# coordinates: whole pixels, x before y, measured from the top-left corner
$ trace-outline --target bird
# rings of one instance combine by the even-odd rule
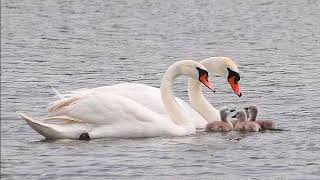
[[[229,121],[228,116],[228,115],[236,110],[225,107],[221,109],[220,112],[221,121],[214,121],[210,123],[207,124],[205,130],[207,132],[228,132],[233,130],[233,126],[231,122]]]

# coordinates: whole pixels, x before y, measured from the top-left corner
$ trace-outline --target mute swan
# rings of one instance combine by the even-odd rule
[[[108,94],[112,93],[118,95],[128,98],[144,106],[153,111],[163,115],[164,116],[168,116],[163,104],[160,93],[160,89],[150,86],[144,84],[130,83],[121,83],[116,85],[99,87],[91,89],[83,89],[69,92],[63,96],[80,96],[84,94],[89,94],[95,92],[105,93]],[[204,96],[201,89],[201,84],[196,80],[189,78],[188,83],[188,94],[190,102],[190,105],[179,98],[175,98],[178,103],[192,119],[192,123],[198,128],[204,128],[208,122],[216,121],[220,121],[220,116],[219,111],[210,104]],[[212,57],[204,59],[200,62],[207,70],[211,72],[215,75],[225,77],[233,90],[239,97],[242,96],[238,82],[240,79],[240,77],[237,66],[230,58],[226,57]],[[48,116],[54,116],[58,115],[54,112],[50,111],[51,108],[49,106],[49,111]],[[50,106],[54,107],[54,103]]]
[[[227,118],[230,113],[236,111],[227,107],[225,107],[221,109],[220,112],[221,121],[215,121],[207,124],[205,130],[207,132],[226,132],[231,131],[233,130],[233,126],[231,122],[230,122],[228,118]]]
[[[48,118],[44,121],[35,120],[24,114],[20,114],[23,119],[36,131],[48,139],[78,139],[82,137],[91,138],[114,137],[122,138],[131,137],[179,136],[193,134],[197,131],[191,122],[190,118],[176,101],[172,91],[173,83],[177,76],[184,75],[200,81],[210,89],[213,90],[212,84],[208,79],[208,73],[203,65],[192,60],[184,60],[175,63],[168,68],[163,76],[160,88],[162,101],[165,109],[169,116],[169,118],[151,110],[147,107],[121,95],[103,93],[96,91],[75,96],[71,96],[56,101],[49,107],[49,111],[55,115]],[[61,123],[50,123],[49,120],[57,120]]]
[[[269,120],[256,120],[257,114],[258,114],[258,110],[257,106],[253,106],[255,105],[247,107],[244,108],[249,118],[248,118],[249,120],[254,122],[260,125],[262,130],[271,130],[276,129],[277,125],[276,126],[276,122]]]
[[[260,127],[258,124],[251,121],[247,121],[247,116],[245,111],[243,110],[241,110],[236,113],[236,118],[240,121],[235,125],[234,130],[237,131],[244,131],[257,132],[262,129]]]

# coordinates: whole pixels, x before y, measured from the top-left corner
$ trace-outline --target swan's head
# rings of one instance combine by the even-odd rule
[[[211,81],[209,80],[208,79],[209,76],[207,70],[206,71],[205,67],[198,67],[197,65],[196,70],[197,70],[196,75],[196,79],[197,79],[206,86],[214,92],[215,92],[215,90]]]
[[[258,110],[257,106],[251,105],[253,106],[245,107],[244,109],[248,117],[251,116],[256,116],[258,112]]]
[[[173,64],[168,68],[164,77],[168,77],[175,78],[180,75],[184,75],[196,80],[200,81],[202,83],[214,92],[215,92],[212,82],[208,80],[208,76],[209,77],[207,69],[201,64],[193,60],[182,60]],[[173,81],[173,79],[169,79],[169,81]]]
[[[235,112],[235,109],[232,109],[228,107],[224,107],[220,109],[220,113],[221,121],[227,121],[227,116],[231,114],[233,112]]]
[[[240,79],[240,76],[238,68],[236,64],[230,58],[226,57],[211,57],[201,61],[201,65],[202,63],[208,70],[209,71],[214,73],[215,75],[225,77],[233,90],[235,94],[237,94],[240,98],[242,95],[238,81],[239,83]]]
[[[236,118],[241,121],[246,121],[247,119],[247,115],[245,111],[243,110],[241,110],[236,113]]]

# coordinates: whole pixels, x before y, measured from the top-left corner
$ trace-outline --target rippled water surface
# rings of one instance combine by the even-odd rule
[[[189,179],[320,179],[320,98],[319,94],[320,82],[320,0],[297,0],[229,1],[223,0],[201,1],[85,1],[81,2],[73,0],[63,1],[6,0],[1,2],[1,177],[5,179],[107,179],[174,179],[178,178]],[[214,95],[204,88],[207,97],[218,109],[225,105],[239,107],[250,104],[257,104],[260,109],[259,117],[276,120],[281,128],[288,131],[240,134],[233,132],[225,134],[209,134],[202,132],[184,137],[165,137],[141,139],[103,139],[88,141],[74,141],[68,140],[46,141],[17,116],[19,112],[25,112],[38,118],[46,114],[45,106],[54,99],[50,86],[54,86],[61,91],[115,84],[124,81],[143,83],[158,87],[164,71],[173,62],[184,59],[200,60],[212,56],[227,56],[233,58],[239,66],[243,97],[239,98],[231,92],[226,80],[218,77],[213,79],[217,91]],[[186,79],[180,77],[175,86],[176,95],[187,100]]]

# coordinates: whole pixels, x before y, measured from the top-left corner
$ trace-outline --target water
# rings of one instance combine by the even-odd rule
[[[1,178],[6,179],[107,179],[199,179],[319,179],[320,173],[320,98],[319,94],[320,82],[320,1],[305,0],[295,1],[290,0],[236,1],[217,0],[213,1],[163,1],[159,2],[139,1],[104,1],[80,2],[75,0],[65,1],[54,1],[8,0],[1,3]],[[214,77],[214,83],[217,91],[215,95],[205,89],[206,97],[218,108],[226,105],[237,107],[256,103],[260,109],[259,116],[268,119],[275,119],[278,123],[279,127],[288,131],[242,134],[234,132],[225,134],[209,134],[200,132],[196,135],[181,137],[165,137],[142,139],[104,139],[88,141],[61,140],[57,141],[46,141],[29,127],[18,116],[18,112],[26,112],[35,117],[40,117],[46,114],[45,106],[54,99],[50,86],[54,86],[62,91],[88,87],[95,87],[123,82],[137,82],[159,87],[161,78],[166,68],[175,61],[186,59],[200,60],[212,56],[227,56],[233,58],[239,65],[243,97],[239,98],[231,92],[225,79]],[[185,78],[180,78],[175,86],[177,96],[187,100]]]

